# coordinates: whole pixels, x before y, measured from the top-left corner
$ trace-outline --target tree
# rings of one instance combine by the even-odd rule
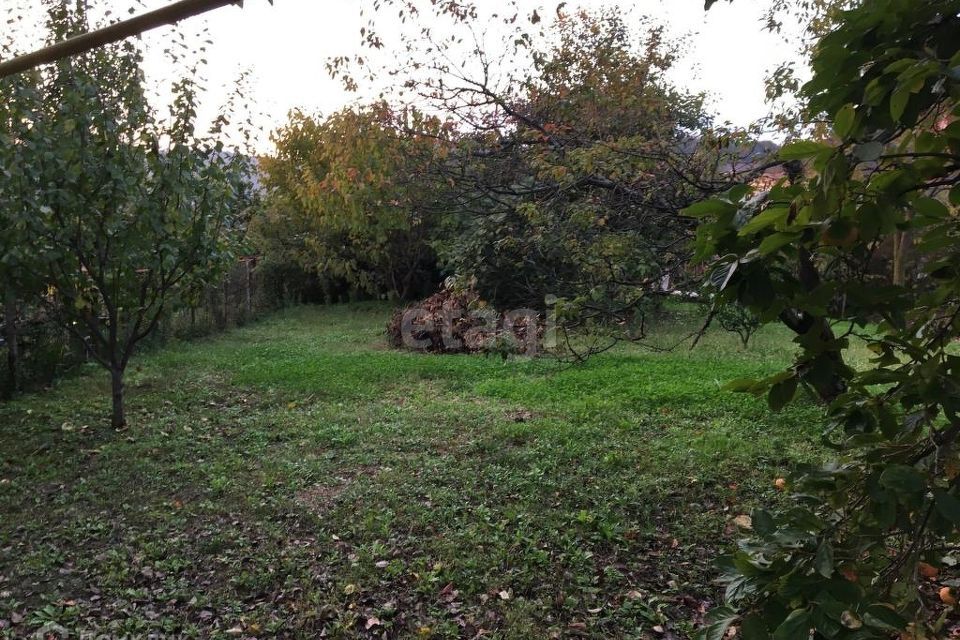
[[[125,425],[123,375],[136,346],[154,330],[162,317],[195,282],[213,278],[231,257],[227,228],[229,220],[243,210],[246,166],[236,155],[225,153],[221,144],[195,134],[196,68],[173,85],[174,99],[169,123],[160,122],[145,96],[140,52],[129,42],[64,60],[41,72],[39,94],[41,103],[16,153],[8,158],[32,169],[35,192],[21,223],[27,248],[36,258],[30,263],[17,265],[50,290],[38,298],[65,328],[82,341],[89,355],[110,372],[113,404],[112,423],[116,428]],[[56,41],[88,29],[85,10],[63,3],[51,5],[49,20],[50,38]]]
[[[478,77],[461,76],[436,92],[442,107],[470,126],[453,161],[441,167],[438,178],[451,184],[443,208],[451,212],[449,242],[440,254],[449,269],[465,277],[475,277],[483,296],[502,305],[541,305],[549,293],[589,307],[599,303],[628,310],[682,262],[683,240],[691,226],[675,214],[703,193],[697,179],[705,177],[705,160],[691,131],[701,131],[705,122],[699,98],[675,90],[663,78],[674,52],[654,28],[639,43],[617,16],[581,14],[557,21],[555,42],[531,43],[532,68],[527,76],[496,86],[497,68],[484,63]]]
[[[829,402],[824,440],[840,457],[825,468],[801,468],[786,485],[795,492],[787,507],[774,513],[759,509],[752,516],[752,532],[725,563],[726,606],[716,609],[703,637],[720,638],[735,623],[745,638],[882,638],[898,633],[907,638],[943,638],[955,598],[950,586],[960,535],[960,376],[960,363],[952,345],[960,335],[960,249],[955,240],[960,227],[960,3],[955,0],[877,0],[859,3],[839,16],[834,30],[820,38],[811,56],[813,77],[803,88],[806,123],[829,122],[833,134],[825,140],[799,140],[780,150],[782,160],[803,162],[803,170],[759,198],[743,185],[686,211],[703,219],[698,232],[698,257],[712,264],[720,298],[741,303],[767,321],[780,320],[797,333],[798,356],[790,369],[760,381],[734,381],[731,389],[766,395],[772,408],[781,409],[803,385]],[[879,245],[901,231],[914,234],[926,277],[910,286],[873,278],[869,266]],[[845,364],[846,353],[864,347],[873,357],[857,368]]]
[[[37,156],[22,151],[30,142],[30,127],[41,107],[38,86],[39,78],[36,73],[27,73],[15,79],[8,78],[0,79],[0,166],[3,170],[0,176],[0,225],[5,231],[0,237],[0,292],[3,298],[4,339],[7,352],[7,379],[3,389],[11,396],[20,389],[20,352],[19,319],[22,301],[36,294],[43,284],[30,275],[36,269],[36,254],[29,249],[26,235],[27,221],[36,204],[36,170],[31,164]],[[13,36],[8,36],[0,46],[0,56],[4,59],[14,57],[17,53]],[[6,22],[14,33],[21,27],[21,16],[8,9]]]
[[[759,319],[749,310],[738,304],[722,304],[715,311],[713,307],[707,310],[707,314],[714,313],[715,319],[725,331],[736,334],[740,340],[741,344],[744,349],[748,346],[751,338],[762,325]]]
[[[5,230],[0,239],[0,287],[3,297],[4,338],[7,350],[7,382],[5,386],[8,393],[14,394],[20,388],[19,338],[18,323],[20,301],[36,291],[38,282],[30,276],[28,266],[36,257],[27,247],[24,236],[35,195],[35,174],[32,167],[21,154],[29,138],[30,125],[38,105],[34,75],[29,75],[17,81],[0,80],[0,165],[4,170],[0,183],[0,225]]]
[[[421,180],[426,163],[445,151],[441,122],[412,109],[394,113],[383,103],[362,108],[341,110],[322,121],[298,112],[291,113],[289,123],[275,133],[276,156],[264,159],[265,185],[269,195],[265,212],[254,221],[253,232],[267,259],[276,264],[296,264],[308,272],[318,274],[331,290],[341,283],[368,294],[388,294],[402,301],[435,285],[435,259],[428,242],[434,221],[425,203],[431,196],[430,186]]]
[[[665,79],[678,51],[655,24],[645,20],[639,30],[631,29],[616,12],[558,14],[549,28],[537,12],[526,17],[500,12],[508,33],[500,44],[486,44],[474,28],[475,12],[466,4],[457,12],[445,5],[433,7],[439,18],[449,17],[461,34],[468,30],[474,41],[463,60],[457,32],[448,38],[427,26],[406,36],[407,57],[417,62],[387,69],[392,77],[401,77],[404,90],[456,124],[456,147],[431,169],[442,227],[435,247],[444,270],[475,285],[483,297],[497,305],[543,308],[547,295],[563,299],[564,326],[570,330],[603,325],[642,335],[644,313],[673,286],[682,286],[694,224],[678,215],[682,208],[707,195],[730,187],[752,150],[748,140],[710,132],[701,97],[674,87]],[[354,82],[346,61],[339,58],[331,67]],[[376,26],[364,31],[371,46],[380,46]]]

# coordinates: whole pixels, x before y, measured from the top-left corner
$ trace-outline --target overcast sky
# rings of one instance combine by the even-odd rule
[[[291,107],[326,114],[351,102],[375,95],[371,88],[361,87],[361,95],[348,93],[328,75],[323,64],[332,56],[355,53],[359,50],[360,30],[367,22],[360,14],[360,0],[275,0],[273,7],[265,0],[246,0],[244,7],[225,7],[184,24],[183,30],[191,34],[205,25],[213,42],[207,53],[209,64],[206,72],[211,89],[201,112],[208,117],[226,94],[226,90],[243,69],[250,71],[249,94],[261,115],[257,123],[267,131],[282,123]],[[721,120],[744,126],[766,114],[763,80],[767,71],[792,55],[794,49],[778,36],[764,31],[760,21],[766,1],[750,0],[716,4],[710,12],[703,12],[703,0],[585,0],[567,2],[568,10],[578,6],[590,7],[615,6],[628,17],[646,14],[663,23],[674,36],[682,37],[689,50],[673,72],[674,83],[711,94],[711,107]],[[147,72],[151,79],[162,83],[170,69],[163,52],[170,30],[159,30],[145,38]],[[91,5],[99,10],[112,6],[117,16],[130,6],[129,0],[92,0]],[[35,4],[35,0],[0,0],[0,6]],[[146,9],[162,6],[173,0],[145,0]],[[497,0],[482,0],[478,4],[490,11],[497,6]],[[520,1],[520,5],[532,9],[541,3]],[[269,149],[264,136],[259,146],[263,152]],[[550,17],[552,8],[543,12]]]

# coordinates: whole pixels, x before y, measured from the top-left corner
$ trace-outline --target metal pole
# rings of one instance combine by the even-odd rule
[[[11,75],[70,56],[79,54],[100,46],[119,41],[124,39],[164,25],[174,24],[182,20],[231,4],[242,4],[242,0],[180,0],[168,6],[86,33],[75,36],[33,52],[0,63],[0,78]]]

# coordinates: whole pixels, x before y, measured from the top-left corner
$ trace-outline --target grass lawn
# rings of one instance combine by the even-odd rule
[[[771,415],[763,400],[719,390],[725,380],[774,372],[790,360],[787,332],[769,327],[744,351],[732,334],[710,333],[697,349],[657,353],[624,346],[571,369],[543,360],[421,355],[388,350],[382,336],[389,309],[376,305],[294,308],[227,335],[158,350],[136,360],[128,375],[130,428],[118,433],[108,428],[108,377],[94,367],[45,391],[0,406],[0,638],[23,638],[52,621],[72,631],[145,637],[147,632],[195,638],[685,638],[715,598],[712,558],[736,537],[730,520],[758,502],[775,500],[771,481],[797,462],[819,457],[817,409],[808,403]],[[690,329],[696,318],[673,318],[661,335],[664,343]]]

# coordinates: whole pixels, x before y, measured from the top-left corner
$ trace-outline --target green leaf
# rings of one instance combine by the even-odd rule
[[[836,577],[823,584],[832,597],[841,602],[852,605],[858,603],[862,598],[864,594],[863,589],[859,585],[844,578]]]
[[[892,464],[885,469],[880,476],[879,483],[882,487],[887,488],[899,493],[914,494],[926,489],[926,477],[913,467],[905,465],[896,464]]]
[[[707,625],[700,630],[696,637],[699,640],[723,640],[728,630],[737,620],[739,616],[732,608],[724,606],[713,609],[709,614],[707,620]]]
[[[788,208],[783,206],[769,208],[756,215],[752,218],[739,230],[738,235],[745,236],[755,233],[769,226],[785,220],[789,212]]]
[[[765,237],[757,248],[761,255],[767,255],[776,251],[800,238],[802,234],[796,233],[792,233],[778,232]]]
[[[900,615],[892,608],[878,604],[870,606],[864,614],[863,618],[865,625],[887,631],[901,631],[906,629],[908,623],[906,619]]]
[[[725,384],[722,388],[722,390],[736,392],[754,392],[758,385],[761,384],[759,380],[747,378],[742,378],[740,379],[735,379]]]
[[[772,386],[768,394],[768,404],[771,410],[775,412],[779,411],[794,398],[797,387],[797,379],[794,375],[784,380],[777,383]]]
[[[913,206],[916,211],[927,217],[937,219],[945,219],[949,217],[950,213],[946,205],[936,199],[927,197],[918,197],[913,202]]]
[[[834,117],[834,124],[833,126],[835,134],[842,139],[847,138],[853,132],[857,114],[853,104],[849,103],[841,108]]]
[[[757,582],[755,578],[741,574],[736,576],[726,584],[724,595],[724,601],[731,605],[735,605],[753,594],[757,592]]]
[[[737,270],[739,266],[739,261],[733,261],[719,266],[710,273],[709,280],[710,284],[715,287],[718,291],[723,291],[729,284],[734,274]]]
[[[882,76],[869,81],[864,91],[864,99],[865,103],[871,106],[880,105],[887,92],[887,87]]]
[[[960,66],[960,49],[953,54],[953,55],[948,63],[948,67],[955,67]]]
[[[895,122],[899,122],[907,106],[910,96],[910,90],[906,87],[900,86],[891,94],[890,101],[890,112],[891,116]]]
[[[724,195],[727,200],[731,202],[737,202],[741,200],[750,193],[751,187],[746,184],[738,184],[728,190]]]
[[[949,193],[949,200],[952,205],[956,206],[960,206],[960,183],[952,188]]]
[[[809,640],[810,630],[812,625],[809,612],[802,609],[798,609],[791,612],[783,622],[774,632],[772,636],[774,640]]]
[[[899,74],[916,63],[916,59],[907,57],[899,59],[888,65],[883,70],[885,74]]]
[[[736,206],[729,202],[716,199],[711,199],[696,203],[682,210],[681,214],[688,217],[698,218],[713,215],[719,215],[725,213],[731,213],[736,211]]]
[[[936,508],[940,515],[956,525],[960,525],[960,499],[953,495],[941,489],[934,490],[934,499]]]
[[[814,566],[817,572],[825,578],[829,578],[833,575],[834,569],[834,556],[832,546],[826,541],[821,543],[814,559]]]
[[[769,632],[762,618],[758,615],[754,614],[743,619],[740,629],[740,635],[745,640],[769,640]]]
[[[761,509],[755,509],[751,514],[752,529],[759,535],[764,536],[774,532],[776,528],[774,519],[768,511]]]
[[[831,146],[821,143],[806,140],[802,140],[783,146],[779,152],[779,158],[786,160],[799,160],[809,158],[823,152],[832,150]]]

